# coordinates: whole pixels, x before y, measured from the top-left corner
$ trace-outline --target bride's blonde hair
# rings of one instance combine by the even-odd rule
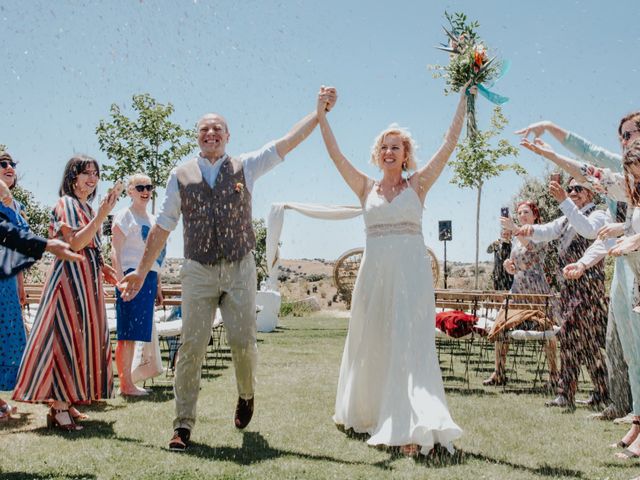
[[[402,165],[404,170],[416,170],[417,166],[415,158],[415,152],[418,147],[416,143],[408,129],[401,127],[398,124],[394,123],[378,135],[375,140],[371,150],[371,163],[381,169],[380,159],[381,157],[381,149],[384,138],[388,135],[398,135],[401,139],[405,150],[406,158],[406,166]]]

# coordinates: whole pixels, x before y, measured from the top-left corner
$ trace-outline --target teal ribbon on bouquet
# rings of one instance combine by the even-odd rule
[[[510,68],[511,62],[508,60],[504,60],[501,67],[500,71],[494,80],[488,85],[478,84],[477,86],[479,93],[491,102],[500,105],[506,103],[509,99],[509,98],[496,93],[489,90],[489,88],[492,88],[495,84],[501,78],[507,73]]]

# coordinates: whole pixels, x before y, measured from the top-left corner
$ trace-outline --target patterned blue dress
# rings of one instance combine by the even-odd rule
[[[15,387],[16,379],[26,342],[26,337],[17,288],[17,278],[13,276],[0,281],[0,391],[9,391]],[[29,226],[26,221],[19,212],[23,210],[23,206],[14,200],[13,209],[0,203],[0,219],[8,221],[21,229],[28,230]]]

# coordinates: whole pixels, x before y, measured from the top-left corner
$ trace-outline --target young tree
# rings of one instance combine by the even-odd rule
[[[254,251],[253,251],[255,259],[257,274],[257,288],[259,289],[261,281],[267,279],[268,273],[266,254],[266,243],[267,231],[264,219],[252,219],[253,228],[256,240],[256,246]]]
[[[506,164],[497,163],[500,158],[518,155],[518,149],[510,144],[506,139],[500,139],[493,147],[491,140],[499,136],[508,122],[500,107],[496,105],[491,120],[492,128],[486,131],[476,130],[473,134],[468,134],[465,140],[458,145],[457,158],[449,162],[455,171],[451,183],[463,188],[472,188],[477,190],[476,203],[476,228],[475,261],[475,288],[478,289],[479,272],[478,268],[479,258],[479,239],[481,199],[483,186],[488,180],[499,175],[503,172],[510,169],[519,174],[527,173],[518,163]]]
[[[156,186],[165,184],[171,170],[178,161],[190,153],[195,147],[195,130],[185,129],[168,119],[175,110],[171,103],[161,104],[148,94],[141,94],[132,96],[132,107],[138,117],[132,120],[122,113],[118,105],[112,104],[110,109],[111,121],[101,120],[96,130],[100,148],[114,164],[104,165],[105,179],[115,181],[136,173],[143,172],[148,175]],[[154,190],[152,198],[152,210],[155,214],[156,193]]]
[[[51,218],[51,209],[37,202],[31,192],[18,184],[12,191],[12,196],[25,207],[25,214],[31,230],[38,235],[45,237],[48,237],[48,231]]]

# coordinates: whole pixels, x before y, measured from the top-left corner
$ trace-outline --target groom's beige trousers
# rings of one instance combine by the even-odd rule
[[[176,407],[176,417],[174,421],[174,428],[182,427],[192,430],[196,421],[196,407],[200,385],[202,364],[211,335],[216,307],[220,307],[228,344],[231,350],[239,396],[245,399],[253,397],[255,384],[255,373],[257,361],[256,320],[255,302],[256,294],[256,269],[253,254],[249,253],[239,261],[229,261],[223,260],[213,265],[205,265],[186,258],[181,270],[182,292],[182,317],[183,321],[180,347],[177,361],[174,388]]]

